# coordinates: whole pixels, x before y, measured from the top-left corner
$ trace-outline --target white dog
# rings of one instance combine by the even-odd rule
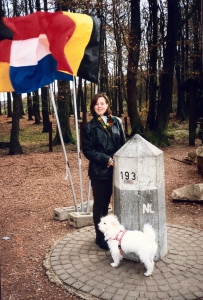
[[[154,266],[154,257],[157,250],[157,244],[155,240],[156,238],[155,232],[150,224],[144,224],[143,232],[135,230],[136,231],[129,231],[125,230],[123,225],[120,224],[116,216],[111,214],[104,217],[102,217],[100,222],[98,225],[100,231],[104,233],[105,239],[107,241],[111,254],[113,261],[111,264],[112,267],[118,267],[120,262],[123,257],[123,253],[127,254],[128,253],[133,253],[139,256],[140,260],[144,263],[147,271],[143,274],[146,276],[150,276],[152,274]]]

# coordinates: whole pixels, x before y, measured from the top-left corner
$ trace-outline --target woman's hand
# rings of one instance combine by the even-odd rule
[[[114,166],[114,162],[112,158],[109,158],[109,159],[107,167],[110,168],[108,167]]]

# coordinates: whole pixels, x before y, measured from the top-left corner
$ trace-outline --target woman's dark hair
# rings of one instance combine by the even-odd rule
[[[99,94],[96,94],[92,97],[90,105],[90,109],[91,113],[95,118],[96,114],[96,113],[94,109],[94,106],[97,104],[98,98],[103,97],[108,105],[108,107],[104,115],[108,115],[112,114],[112,112],[110,108],[111,104],[109,99],[106,94],[101,93],[97,93]]]

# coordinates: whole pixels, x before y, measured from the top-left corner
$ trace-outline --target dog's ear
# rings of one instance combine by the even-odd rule
[[[112,226],[117,227],[119,223],[117,217],[114,215],[112,219]]]

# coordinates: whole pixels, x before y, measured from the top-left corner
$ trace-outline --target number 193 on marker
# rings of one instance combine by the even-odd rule
[[[134,172],[125,171],[121,171],[120,174],[121,178],[124,182],[128,182],[128,181],[132,182],[136,180],[137,179],[136,177],[136,173]]]

